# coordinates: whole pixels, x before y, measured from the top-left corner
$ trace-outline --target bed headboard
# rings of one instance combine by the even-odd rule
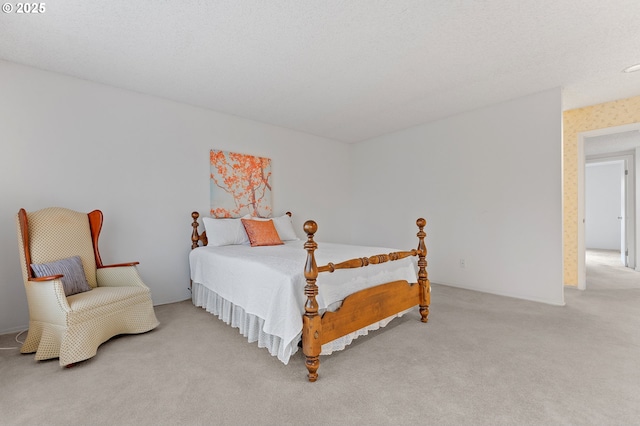
[[[191,243],[191,248],[194,249],[200,246],[207,246],[208,240],[206,234],[206,230],[199,234],[198,230],[199,224],[198,219],[200,215],[197,211],[193,211],[191,215],[193,220],[191,225],[193,229],[191,239],[192,245]],[[293,215],[290,211],[285,213],[290,217]]]

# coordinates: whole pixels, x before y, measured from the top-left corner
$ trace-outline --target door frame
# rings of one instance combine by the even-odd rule
[[[577,239],[578,245],[577,249],[578,259],[578,279],[577,288],[582,290],[586,289],[586,262],[585,258],[586,254],[585,239],[585,167],[586,161],[585,148],[586,138],[590,137],[607,135],[637,130],[640,130],[640,123],[629,124],[588,131],[578,133],[578,143],[577,147],[578,155],[578,168],[577,172],[578,194],[578,203],[577,208],[578,212],[578,232]],[[627,236],[632,229],[633,233],[632,238],[633,244],[628,241],[628,246],[633,245],[634,260],[635,269],[638,271],[640,266],[636,261],[635,251],[635,244],[638,238],[636,234],[636,226],[635,179],[628,179],[627,194],[632,192],[634,203],[627,203],[627,207],[633,207],[634,213],[629,219]],[[635,163],[633,172],[635,176],[635,169],[640,165]],[[630,246],[629,254],[630,256],[632,251]]]

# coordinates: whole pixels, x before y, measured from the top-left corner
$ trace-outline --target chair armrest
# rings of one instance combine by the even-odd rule
[[[61,274],[55,274],[57,275],[38,277],[34,277],[29,279],[29,281],[38,282],[44,282],[62,278],[64,276]]]
[[[128,263],[123,263],[107,265],[103,265],[99,267],[98,268],[98,269],[105,268],[110,268],[126,266],[134,266],[139,264],[139,262],[130,262]]]
[[[62,325],[66,325],[66,319],[67,315],[71,310],[67,301],[61,279],[62,275],[54,275],[45,277],[33,278],[25,282],[25,287],[27,295],[31,320],[47,322]]]
[[[103,287],[130,286],[136,286],[147,287],[144,283],[139,275],[135,265],[110,265],[107,267],[100,268],[96,270],[98,286]]]

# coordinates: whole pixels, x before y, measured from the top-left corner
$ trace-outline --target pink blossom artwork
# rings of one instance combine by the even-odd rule
[[[272,213],[271,192],[271,159],[224,151],[210,150],[210,196],[211,202],[210,211],[211,217],[224,218],[237,218],[248,214],[261,217],[270,217]]]

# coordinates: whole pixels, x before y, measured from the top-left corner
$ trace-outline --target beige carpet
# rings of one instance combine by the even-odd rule
[[[567,289],[564,308],[434,285],[431,322],[421,324],[416,311],[333,355],[321,358],[318,383],[306,383],[302,356],[298,352],[287,366],[243,338],[239,333],[188,301],[156,307],[161,326],[148,334],[115,338],[101,346],[96,357],[71,369],[61,369],[57,361],[35,362],[32,355],[21,355],[16,351],[0,351],[0,425],[27,424],[93,425],[98,424],[175,425],[208,424],[366,424],[509,425],[536,424],[617,425],[640,424],[640,274],[597,262],[589,265],[587,291]],[[0,336],[0,346],[13,345],[13,335]]]
[[[598,250],[592,249],[586,251],[587,277],[587,287],[599,289],[622,289],[626,288],[631,289],[640,287],[640,274],[632,269],[624,267],[621,258],[620,251],[610,250]]]

